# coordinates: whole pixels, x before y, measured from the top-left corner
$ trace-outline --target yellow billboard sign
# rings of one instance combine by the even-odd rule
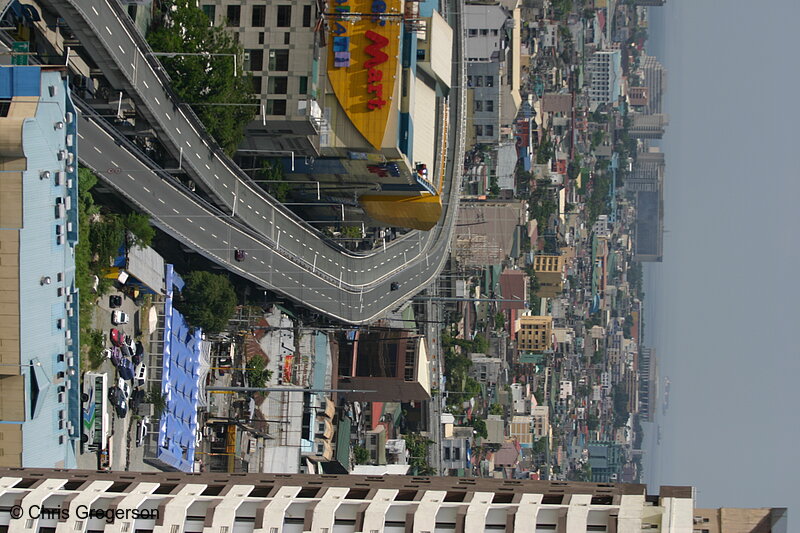
[[[330,40],[327,73],[335,95],[347,116],[357,129],[374,148],[380,149],[385,133],[396,82],[402,24],[401,0],[332,0],[332,12],[328,13]]]

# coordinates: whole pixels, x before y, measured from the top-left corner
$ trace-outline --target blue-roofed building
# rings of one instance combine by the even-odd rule
[[[0,466],[63,468],[74,468],[80,439],[80,369],[78,293],[75,283],[75,247],[78,241],[77,138],[75,115],[67,85],[59,68],[28,66],[1,66],[0,72],[0,221]]]

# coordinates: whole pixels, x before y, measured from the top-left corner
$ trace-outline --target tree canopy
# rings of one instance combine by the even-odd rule
[[[244,54],[242,48],[224,28],[212,25],[205,13],[196,3],[185,0],[174,0],[163,3],[163,16],[147,35],[148,42],[155,52],[194,54],[205,53],[201,56],[163,56],[159,58],[172,81],[172,88],[181,100],[190,104],[249,104],[240,106],[193,105],[193,109],[210,133],[227,153],[233,154],[244,135],[244,128],[256,115],[257,107],[253,92],[253,81],[250,75],[234,71],[234,63],[239,71]]]
[[[183,291],[179,307],[188,322],[193,326],[203,328],[206,332],[211,333],[222,331],[226,326],[235,309],[236,297],[232,284],[226,276],[203,271],[192,271],[184,277],[186,283]]]

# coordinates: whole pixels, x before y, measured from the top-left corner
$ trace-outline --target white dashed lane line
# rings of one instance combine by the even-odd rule
[[[102,151],[98,148],[95,146],[93,146],[94,150],[97,151],[97,152],[102,154]]]

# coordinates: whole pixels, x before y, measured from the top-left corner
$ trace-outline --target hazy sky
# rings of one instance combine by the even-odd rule
[[[646,342],[657,347],[661,375],[671,377],[670,409],[661,420],[663,438],[648,481],[652,492],[663,484],[689,484],[697,486],[699,506],[788,506],[790,531],[800,531],[800,403],[800,239],[796,236],[800,223],[800,62],[796,40],[800,24],[800,0],[669,0],[663,8],[651,8],[651,45],[669,71],[665,105],[671,121],[662,145],[666,154],[664,262],[648,267]]]

